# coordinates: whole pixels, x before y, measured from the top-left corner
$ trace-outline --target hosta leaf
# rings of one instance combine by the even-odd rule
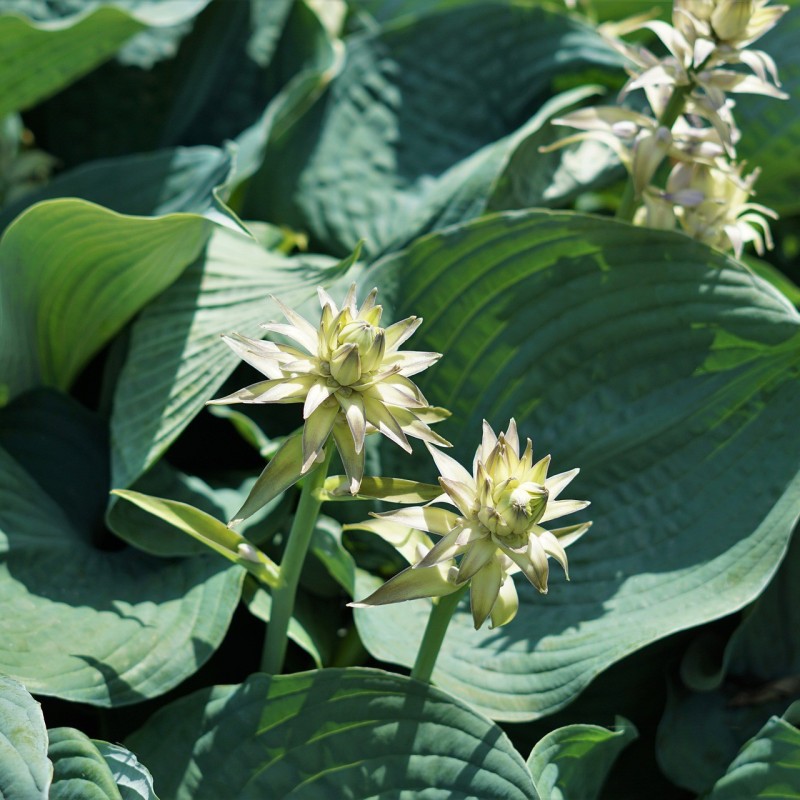
[[[738,156],[747,160],[749,164],[763,171],[757,183],[758,202],[775,209],[783,216],[800,212],[800,197],[796,189],[800,176],[800,53],[794,45],[800,33],[800,6],[789,10],[776,26],[759,40],[755,47],[768,53],[776,62],[783,90],[789,94],[789,99],[783,101],[761,95],[737,95],[736,110],[736,121],[743,134],[741,140],[737,145]]]
[[[619,67],[620,59],[594,30],[574,19],[529,5],[495,2],[453,8],[419,18],[411,17],[381,29],[349,38],[346,63],[326,94],[282,141],[274,143],[248,192],[245,214],[306,230],[326,251],[344,255],[363,237],[370,255],[401,246],[424,231],[482,214],[494,183],[521,136],[532,134],[558,109],[578,99],[576,94],[552,102],[548,109],[541,108],[550,96],[553,78],[589,64]]]
[[[82,200],[64,199],[45,202],[26,211],[11,224],[0,241],[0,388],[12,396],[36,384],[67,388],[86,363],[142,307],[169,285],[200,252],[211,223],[194,215],[172,215],[155,219],[125,217]]]
[[[164,693],[197,670],[220,644],[238,601],[244,571],[213,555],[184,559],[153,558],[130,548],[113,547],[113,536],[103,530],[102,520],[108,491],[107,443],[104,427],[97,418],[64,396],[42,390],[22,396],[0,413],[0,606],[14,611],[0,616],[0,671],[21,680],[32,692],[100,705],[123,705]]]
[[[698,637],[684,659],[681,671],[682,680],[695,691],[673,684],[659,730],[657,754],[662,770],[677,784],[698,792],[707,791],[722,774],[742,745],[762,727],[771,715],[783,713],[792,700],[800,696],[800,540],[795,534],[785,559],[771,583],[750,609],[727,643],[709,635]]]
[[[179,800],[231,797],[247,800],[266,796],[286,798],[367,798],[387,796],[514,798],[537,798],[528,769],[503,732],[464,703],[436,689],[401,676],[373,670],[357,669],[319,671],[272,677],[257,673],[240,686],[216,687],[198,692],[159,711],[127,743],[148,764],[164,797]]]
[[[160,456],[222,384],[240,360],[220,339],[220,335],[234,331],[250,337],[262,334],[259,325],[281,315],[267,295],[274,294],[291,307],[313,296],[317,283],[327,283],[339,276],[336,270],[266,251],[249,237],[223,228],[215,229],[203,253],[168,290],[146,308],[133,325],[128,355],[117,385],[112,416],[112,471],[114,487],[127,487]]]
[[[89,737],[74,728],[61,727],[49,730],[49,747],[48,754],[54,765],[53,784],[48,797],[53,800],[123,800],[112,772],[102,754]]]
[[[505,213],[430,236],[371,270],[369,280],[397,291],[394,316],[420,315],[425,318],[414,345],[446,354],[419,382],[428,399],[454,412],[441,429],[464,464],[471,462],[484,418],[500,429],[513,414],[523,436],[532,436],[539,455],[553,452],[553,471],[582,468],[571,496],[591,499],[592,531],[569,550],[571,584],[553,571],[550,594],[543,598],[518,579],[521,609],[509,626],[475,633],[465,608],[455,613],[433,680],[497,718],[523,720],[550,713],[570,702],[602,669],[659,637],[734,612],[762,592],[783,556],[798,510],[800,437],[790,421],[799,398],[800,317],[786,299],[743,266],[680,235],[640,229],[609,220],[564,213]],[[378,658],[407,665],[412,662],[430,604],[423,602],[355,611],[366,647]],[[421,459],[416,467],[387,449],[385,473],[431,479],[430,465]]]
[[[4,228],[26,208],[39,201],[62,197],[75,197],[95,203],[122,214],[154,216],[179,212],[210,214],[214,204],[213,190],[224,182],[231,170],[232,160],[230,153],[214,147],[199,146],[192,148],[177,148],[155,152],[94,161],[59,175],[46,185],[15,202],[0,212],[0,229]]]
[[[33,699],[21,683],[0,674],[0,796],[5,800],[47,800],[52,771],[52,766],[47,757],[48,739],[40,704]]]
[[[770,798],[770,800],[794,800],[797,796],[797,788],[800,783],[800,731],[788,722],[778,717],[772,717],[755,737],[745,744],[741,751],[731,764],[725,776],[717,782],[706,800],[730,800]]]
[[[171,0],[163,3],[141,3],[131,12],[112,4],[89,7],[86,12],[55,22],[36,23],[14,12],[19,8],[6,2],[0,6],[0,115],[26,108],[57,91],[113,55],[128,38],[152,25],[171,25],[193,17],[209,0]]]
[[[92,743],[105,760],[119,791],[122,800],[159,800],[154,790],[152,776],[145,766],[141,764],[133,753],[122,746],[92,739]]]
[[[534,748],[527,762],[542,800],[596,800],[616,757],[638,735],[635,727],[624,718],[616,718],[616,731],[593,725],[571,725],[554,730],[541,739]]]

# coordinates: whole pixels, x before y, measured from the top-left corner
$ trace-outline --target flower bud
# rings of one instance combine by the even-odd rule
[[[549,492],[545,487],[539,484],[531,482],[515,485],[517,481],[511,481],[508,486],[500,495],[496,502],[496,510],[511,533],[516,534],[523,533],[529,530],[531,526],[539,521],[543,515],[547,505]]]
[[[660,127],[654,132],[647,132],[638,139],[634,146],[633,162],[632,169],[634,185],[638,197],[647,186],[672,145],[672,134],[666,127]]]
[[[720,41],[736,40],[744,34],[750,22],[754,9],[754,0],[718,0],[710,19],[713,30]]]
[[[358,381],[361,376],[361,362],[357,345],[352,343],[341,344],[333,353],[330,362],[331,375],[341,386],[348,386]]]

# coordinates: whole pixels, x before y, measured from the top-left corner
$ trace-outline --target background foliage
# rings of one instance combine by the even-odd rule
[[[548,122],[566,110],[613,95],[625,80],[621,59],[586,20],[557,4],[525,0],[146,0],[0,0],[0,395],[0,659],[0,797],[204,798],[235,790],[238,797],[371,797],[389,791],[487,797],[592,798],[723,798],[791,797],[800,767],[797,544],[800,444],[796,420],[800,389],[800,230],[797,225],[800,55],[792,43],[800,23],[798,5],[759,43],[777,62],[789,102],[744,97],[737,105],[742,154],[763,169],[758,199],[782,213],[769,259],[737,261],[677,234],[631,227],[610,217],[623,174],[611,151],[591,142],[541,155],[559,133]],[[353,612],[345,605],[397,571],[397,556],[367,534],[340,530],[375,507],[367,503],[325,505],[302,578],[287,676],[256,674],[270,596],[239,567],[132,505],[109,499],[109,489],[131,489],[191,504],[221,521],[231,518],[279,442],[302,422],[295,405],[204,410],[205,400],[252,381],[218,336],[234,330],[253,337],[276,313],[268,294],[312,315],[317,285],[340,297],[353,280],[362,294],[377,284],[387,318],[425,317],[413,346],[446,354],[419,382],[429,400],[454,411],[441,428],[460,459],[471,459],[483,417],[501,429],[513,415],[540,455],[552,452],[558,471],[580,466],[575,495],[592,499],[593,530],[570,551],[571,583],[555,577],[546,598],[520,585],[520,615],[507,627],[475,633],[466,607],[456,612],[430,688],[406,677],[429,610],[427,600]],[[292,487],[239,529],[277,559],[297,500]],[[431,464],[417,451],[411,459],[369,442],[368,467],[374,473],[432,480]],[[631,13],[631,2],[597,2],[601,20]],[[360,262],[339,265],[363,239]]]

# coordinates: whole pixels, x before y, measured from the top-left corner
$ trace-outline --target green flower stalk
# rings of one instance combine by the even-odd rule
[[[322,315],[315,326],[276,299],[288,323],[266,323],[263,328],[291,339],[300,347],[248,338],[237,333],[222,337],[233,351],[268,378],[210,403],[220,405],[239,403],[302,403],[304,423],[301,443],[291,436],[270,462],[235,521],[247,517],[322,461],[325,447],[331,436],[341,457],[352,494],[358,493],[364,470],[366,434],[378,432],[410,453],[409,436],[444,447],[451,445],[428,426],[447,417],[449,412],[431,406],[410,377],[433,365],[442,355],[434,352],[400,351],[400,347],[416,330],[423,320],[413,316],[384,328],[380,327],[382,307],[375,304],[377,289],[372,290],[359,308],[356,304],[356,289],[353,283],[340,308],[325,290],[318,288]]]
[[[445,596],[469,584],[472,615],[476,630],[489,618],[493,628],[509,623],[516,615],[519,603],[512,575],[520,571],[540,593],[548,592],[549,558],[555,558],[567,574],[568,564],[565,549],[589,529],[590,522],[549,530],[542,524],[588,507],[588,501],[557,499],[579,469],[547,477],[550,455],[534,463],[531,439],[521,455],[516,423],[512,418],[506,431],[496,435],[488,423],[484,422],[482,442],[476,452],[471,473],[452,458],[432,447],[428,447],[440,472],[439,483],[445,494],[435,502],[451,503],[457,511],[430,505],[400,509],[375,516],[379,521],[358,526],[380,533],[390,540],[397,537],[398,525],[442,537],[415,562],[364,600],[352,605],[365,607],[429,596]]]

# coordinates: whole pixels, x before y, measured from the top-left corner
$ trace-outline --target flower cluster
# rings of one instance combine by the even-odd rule
[[[418,541],[416,562],[355,606],[371,606],[429,596],[443,596],[470,582],[471,609],[476,630],[490,617],[492,628],[511,622],[519,606],[512,575],[520,570],[538,591],[546,593],[549,573],[548,558],[552,557],[567,571],[566,547],[588,531],[590,522],[549,530],[542,524],[589,506],[587,501],[557,499],[563,490],[580,471],[576,469],[548,477],[549,455],[534,463],[531,439],[521,455],[516,423],[512,418],[506,431],[497,435],[484,421],[482,442],[475,454],[471,473],[451,457],[432,447],[428,448],[440,472],[439,483],[444,493],[436,502],[445,502],[457,508],[455,512],[433,504],[396,510],[375,516],[379,521],[356,526],[371,530],[394,542],[403,526],[442,537],[436,544],[426,548],[427,538]]]
[[[441,358],[439,353],[399,350],[400,346],[412,335],[423,320],[412,316],[385,328],[379,327],[383,307],[375,304],[377,289],[371,291],[360,307],[356,306],[355,285],[351,285],[340,309],[324,289],[318,289],[322,317],[316,327],[276,299],[288,323],[266,323],[263,328],[291,339],[300,347],[249,338],[236,333],[222,338],[242,359],[265,375],[267,379],[210,402],[214,404],[249,403],[303,403],[302,459],[297,466],[295,480],[323,458],[323,451],[331,435],[340,454],[353,494],[358,492],[364,472],[366,434],[378,432],[411,453],[408,435],[446,448],[450,444],[430,429],[429,425],[447,417],[447,411],[430,406],[411,378]],[[277,453],[273,461],[281,460]]]
[[[745,242],[753,242],[759,253],[771,243],[767,219],[775,213],[750,201],[757,172],[744,176],[745,165],[736,161],[736,144],[741,135],[733,118],[734,93],[754,93],[784,99],[788,96],[780,90],[775,62],[767,53],[746,48],[774,26],[789,7],[768,5],[769,0],[675,0],[671,24],[641,18],[603,28],[610,41],[629,61],[630,78],[621,91],[621,99],[635,89],[643,89],[652,113],[640,113],[620,106],[583,109],[553,121],[581,131],[551,146],[558,147],[586,138],[599,140],[613,148],[630,174],[633,193],[630,209],[622,209],[622,216],[633,217],[634,223],[663,228],[679,227],[694,238],[740,255]],[[644,29],[654,32],[668,52],[660,57],[644,47],[623,42],[617,35]],[[675,164],[664,189],[652,184],[659,167],[666,157]]]

